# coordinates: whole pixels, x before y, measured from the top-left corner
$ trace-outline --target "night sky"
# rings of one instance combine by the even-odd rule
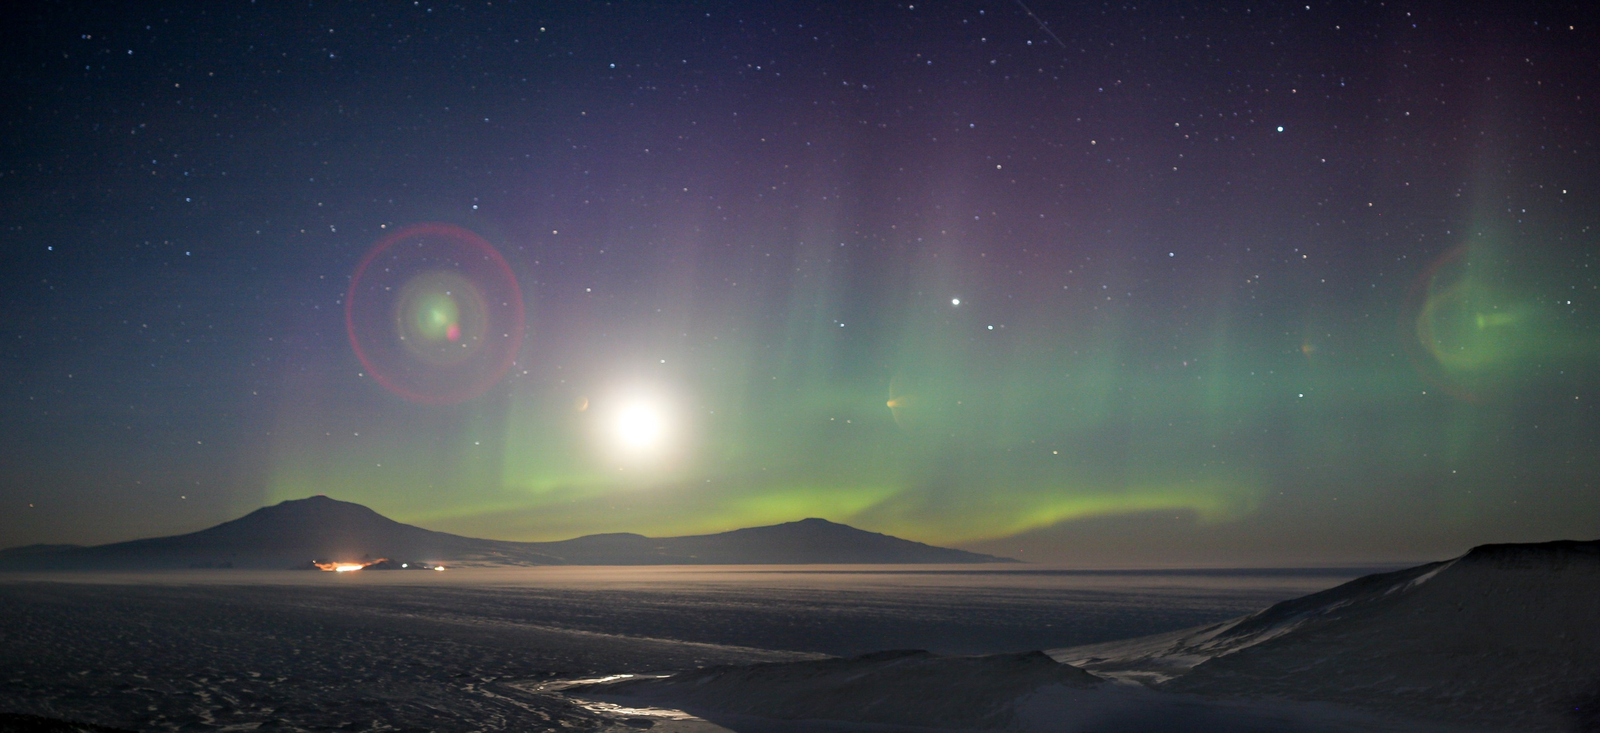
[[[1600,537],[1600,36],[1583,4],[906,2],[40,3],[7,16],[0,174],[0,543],[103,542],[195,530],[273,502],[325,493],[434,530],[534,541],[601,532],[688,535],[818,516],[893,535],[1032,559],[1087,564],[1262,564],[1446,557],[1478,543]]]

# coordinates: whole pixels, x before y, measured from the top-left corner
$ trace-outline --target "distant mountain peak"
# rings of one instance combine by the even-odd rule
[[[338,500],[322,494],[318,494],[299,499],[287,499],[275,504],[256,511],[277,508],[311,508],[324,509],[338,507],[350,507],[373,512],[369,507],[357,503]]]
[[[789,529],[844,529],[858,531],[866,531],[852,526],[820,518],[807,518],[804,519],[763,526],[749,527],[737,531],[764,530]]]
[[[345,523],[352,523],[357,526],[407,526],[393,520],[362,504],[337,500],[323,495],[316,495],[300,499],[291,499],[257,509],[237,519],[225,522],[204,532],[226,527],[270,523],[284,524],[286,530],[302,527],[309,523],[332,523],[336,526]]]

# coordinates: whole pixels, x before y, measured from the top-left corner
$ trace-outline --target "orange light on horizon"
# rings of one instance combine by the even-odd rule
[[[338,562],[311,562],[315,567],[324,572],[349,572],[363,569],[379,563],[386,562],[387,558],[381,558],[375,561],[364,563]]]
[[[368,562],[361,563],[341,562],[311,562],[317,569],[327,572],[337,572],[341,573],[361,570],[382,564],[391,562],[386,558],[381,558]],[[430,569],[441,572],[447,569],[442,565],[433,566],[426,564],[419,564],[416,569]],[[403,563],[399,566],[405,570],[410,568],[410,563]]]

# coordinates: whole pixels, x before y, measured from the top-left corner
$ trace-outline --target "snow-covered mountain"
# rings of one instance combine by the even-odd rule
[[[651,538],[635,534],[600,534],[553,542],[520,542],[464,537],[396,522],[364,506],[318,495],[258,509],[243,517],[194,533],[87,547],[64,545],[33,545],[0,551],[0,569],[145,569],[197,567],[284,568],[309,565],[312,561],[357,562],[386,558],[413,562],[483,565],[796,564],[859,564],[1016,562],[1012,559],[932,546],[817,519],[696,536]]]
[[[1251,615],[1212,625],[1145,638],[1051,651],[1051,657],[1104,676],[1140,681],[1165,691],[1228,697],[1266,697],[1345,704],[1397,716],[1452,722],[1494,730],[1600,730],[1600,541],[1481,546],[1454,560],[1360,578],[1329,590],[1281,603]]]

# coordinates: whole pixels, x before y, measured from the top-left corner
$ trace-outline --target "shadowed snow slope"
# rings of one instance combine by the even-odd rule
[[[1342,703],[1387,713],[1507,730],[1600,730],[1600,623],[1600,541],[1480,546],[1458,559],[1364,577],[1323,592],[1280,603],[1258,613],[1214,625],[1145,638],[1051,651],[1053,658],[1105,675],[1151,683],[1163,690],[1227,696],[1263,696]]]
[[[1015,702],[1042,687],[1087,688],[1102,680],[1071,666],[1059,664],[1040,652],[972,657],[943,657],[919,650],[878,652],[854,658],[712,667],[661,678],[637,679],[569,688],[570,693],[586,697],[661,700],[693,713],[747,715],[786,720],[826,720],[951,728],[1003,728],[1014,723]]]
[[[194,533],[90,547],[36,545],[0,551],[0,568],[38,570],[77,569],[147,569],[185,567],[283,568],[308,565],[310,561],[353,562],[383,558],[419,562],[496,565],[894,563],[952,563],[1015,562],[1008,559],[923,544],[816,519],[700,536],[655,539],[633,534],[594,535],[565,541],[532,543],[469,538],[395,522],[362,505],[316,496],[259,509],[241,518]]]

